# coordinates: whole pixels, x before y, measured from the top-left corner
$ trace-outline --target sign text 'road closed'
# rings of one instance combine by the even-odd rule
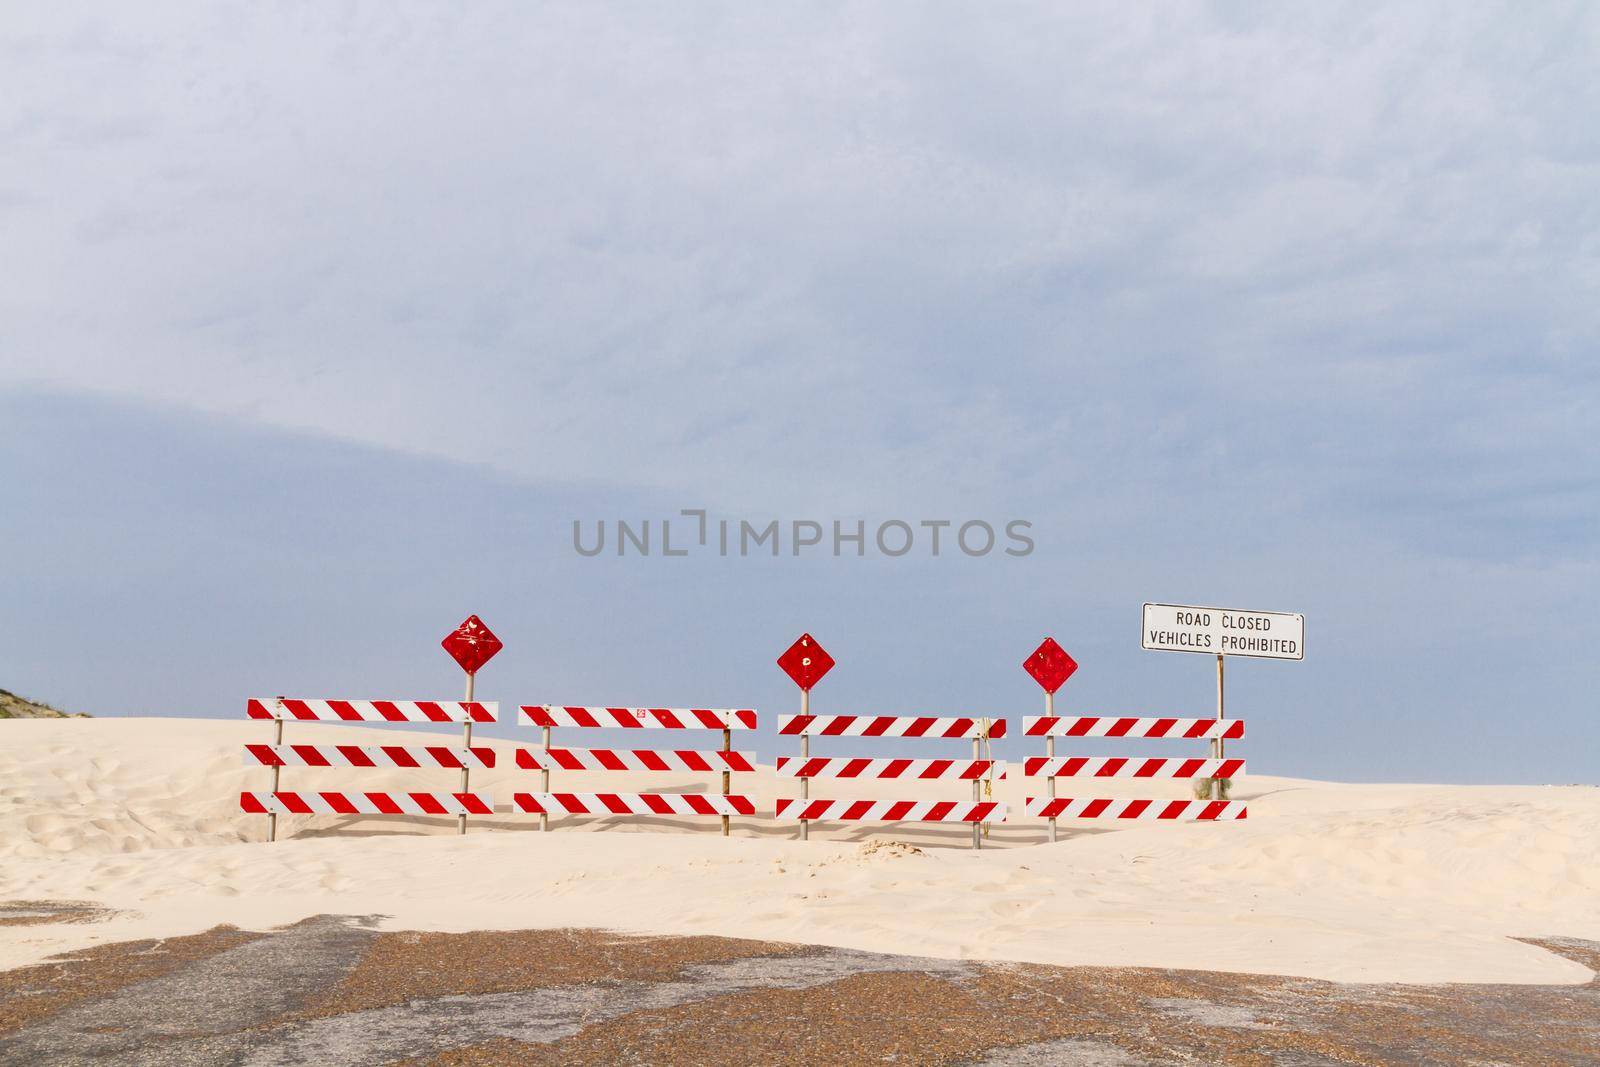
[[[1301,660],[1304,653],[1304,617],[1298,613],[1251,611],[1205,607],[1146,603],[1143,607],[1141,646],[1146,649]]]

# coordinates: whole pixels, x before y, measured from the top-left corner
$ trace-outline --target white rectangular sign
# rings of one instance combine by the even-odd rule
[[[1300,613],[1252,611],[1206,607],[1145,603],[1143,607],[1141,646],[1146,649],[1299,660],[1303,659],[1304,619]]]

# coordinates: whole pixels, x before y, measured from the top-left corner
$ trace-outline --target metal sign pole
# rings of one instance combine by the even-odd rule
[[[281,760],[275,750],[274,757],[276,761],[273,766],[272,799],[273,810],[269,814],[269,842],[275,842],[278,816],[276,810],[277,801],[276,797],[280,787]],[[282,744],[283,735],[282,700],[280,696],[275,702],[276,709],[275,726],[275,749]]]
[[[1047,777],[1047,787],[1048,797],[1052,802],[1056,797],[1057,785],[1053,764],[1050,768],[1051,772]],[[1048,719],[1054,716],[1054,694],[1047,691],[1045,695],[1045,715]],[[1047,758],[1053,761],[1056,754],[1055,739],[1054,733],[1049,733],[1047,737]],[[1053,814],[1049,819],[1049,839],[1052,844],[1057,842],[1057,819]]]
[[[800,714],[797,731],[801,739],[801,758],[800,779],[802,804],[800,810],[800,840],[809,839],[809,819],[805,818],[810,794],[806,763],[809,759],[809,689],[835,666],[835,661],[808,633],[804,633],[777,659],[777,665],[801,691]]]
[[[809,777],[804,775],[809,757],[809,733],[802,733],[801,742],[802,776],[800,780],[802,795],[802,812],[805,808],[809,797]],[[801,717],[809,716],[809,689],[801,689]],[[809,832],[809,820],[803,818],[800,820],[801,840],[808,840]]]
[[[721,780],[722,793],[725,798],[730,793],[730,773],[725,755],[724,771],[722,771]],[[723,753],[731,752],[731,729],[725,728],[723,732]],[[730,816],[724,813],[721,818],[722,828],[722,836],[727,837],[730,833]]]
[[[1043,732],[1046,739],[1046,759],[1052,762],[1056,756],[1054,694],[1078,669],[1078,664],[1052,637],[1046,636],[1037,648],[1023,661],[1023,668],[1045,692],[1045,715]],[[1047,762],[1046,773],[1048,801],[1053,802],[1057,796],[1056,770]],[[1047,817],[1049,842],[1056,843],[1058,836],[1057,817],[1051,814]],[[1052,805],[1046,810],[1054,810]]]
[[[503,644],[477,615],[471,615],[441,641],[441,646],[466,674],[465,701],[469,705],[474,702],[475,673],[503,648]],[[470,768],[473,719],[471,708],[464,708],[464,748],[461,760],[460,792],[465,795],[470,789]],[[458,821],[458,834],[466,834],[467,804],[462,800],[462,809]]]
[[[1220,760],[1224,753],[1224,743],[1220,733],[1220,727],[1225,718],[1224,685],[1224,654],[1220,653],[1216,655],[1216,717],[1219,727],[1218,736],[1212,739],[1212,758]],[[1220,778],[1212,777],[1211,800],[1224,800],[1224,787]]]
[[[472,719],[470,708],[464,708],[466,715],[464,730],[460,791],[464,794],[469,791],[470,771],[469,767],[472,738]],[[475,671],[466,674],[465,701],[470,704],[474,698]],[[462,835],[466,833],[467,816],[464,809],[458,818],[458,834]]]
[[[550,781],[549,758],[551,731],[550,726],[544,726],[542,732],[542,738],[544,754],[541,771],[541,789],[543,793],[548,794],[550,790]],[[540,826],[541,832],[549,832],[549,816],[547,811],[540,811]]]

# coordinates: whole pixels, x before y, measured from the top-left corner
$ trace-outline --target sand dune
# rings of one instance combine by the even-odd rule
[[[266,819],[237,811],[239,790],[267,788],[268,771],[242,765],[241,745],[266,739],[262,723],[169,719],[13,721],[0,726],[0,900],[88,900],[118,913],[101,923],[0,927],[0,967],[103,941],[192,933],[222,922],[258,929],[325,912],[379,916],[386,927],[453,931],[584,926],[648,933],[719,934],[945,957],[1245,971],[1356,981],[1586,982],[1589,970],[1513,938],[1558,935],[1600,939],[1600,788],[1344,785],[1257,776],[1239,779],[1234,796],[1252,804],[1246,823],[1075,827],[1048,846],[1042,821],[1013,816],[974,854],[963,827],[831,825],[799,843],[793,823],[736,819],[733,840],[721,839],[714,820],[555,819],[555,833],[539,834],[536,818],[508,813],[474,820],[467,838],[454,837],[454,819],[285,818],[279,843],[263,843]],[[285,788],[450,789],[454,773],[291,769]],[[440,734],[319,725],[300,728],[290,740],[323,743],[451,743]],[[562,774],[565,790],[705,788],[702,777]],[[538,777],[511,764],[512,742],[486,741],[502,753],[500,768],[473,776],[507,813],[511,791],[534,788]],[[1185,784],[1115,781],[1097,784],[1096,795],[1186,796]],[[795,783],[764,772],[736,779],[770,811],[772,797],[795,794]],[[817,787],[817,795],[864,797],[907,795],[892,782]],[[1019,777],[996,785],[996,796],[1019,806],[1025,784]],[[965,783],[945,783],[939,796],[968,797]]]

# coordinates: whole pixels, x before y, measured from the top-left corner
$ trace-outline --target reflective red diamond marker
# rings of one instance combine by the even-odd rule
[[[473,674],[485,664],[504,646],[490,629],[475,615],[470,615],[459,627],[444,638],[441,645],[467,674]]]
[[[803,690],[809,690],[829,672],[835,664],[833,658],[808,634],[804,634],[775,662]]]
[[[1047,637],[1040,645],[1023,663],[1024,668],[1047,693],[1055,693],[1076,670],[1079,665],[1052,638]]]

